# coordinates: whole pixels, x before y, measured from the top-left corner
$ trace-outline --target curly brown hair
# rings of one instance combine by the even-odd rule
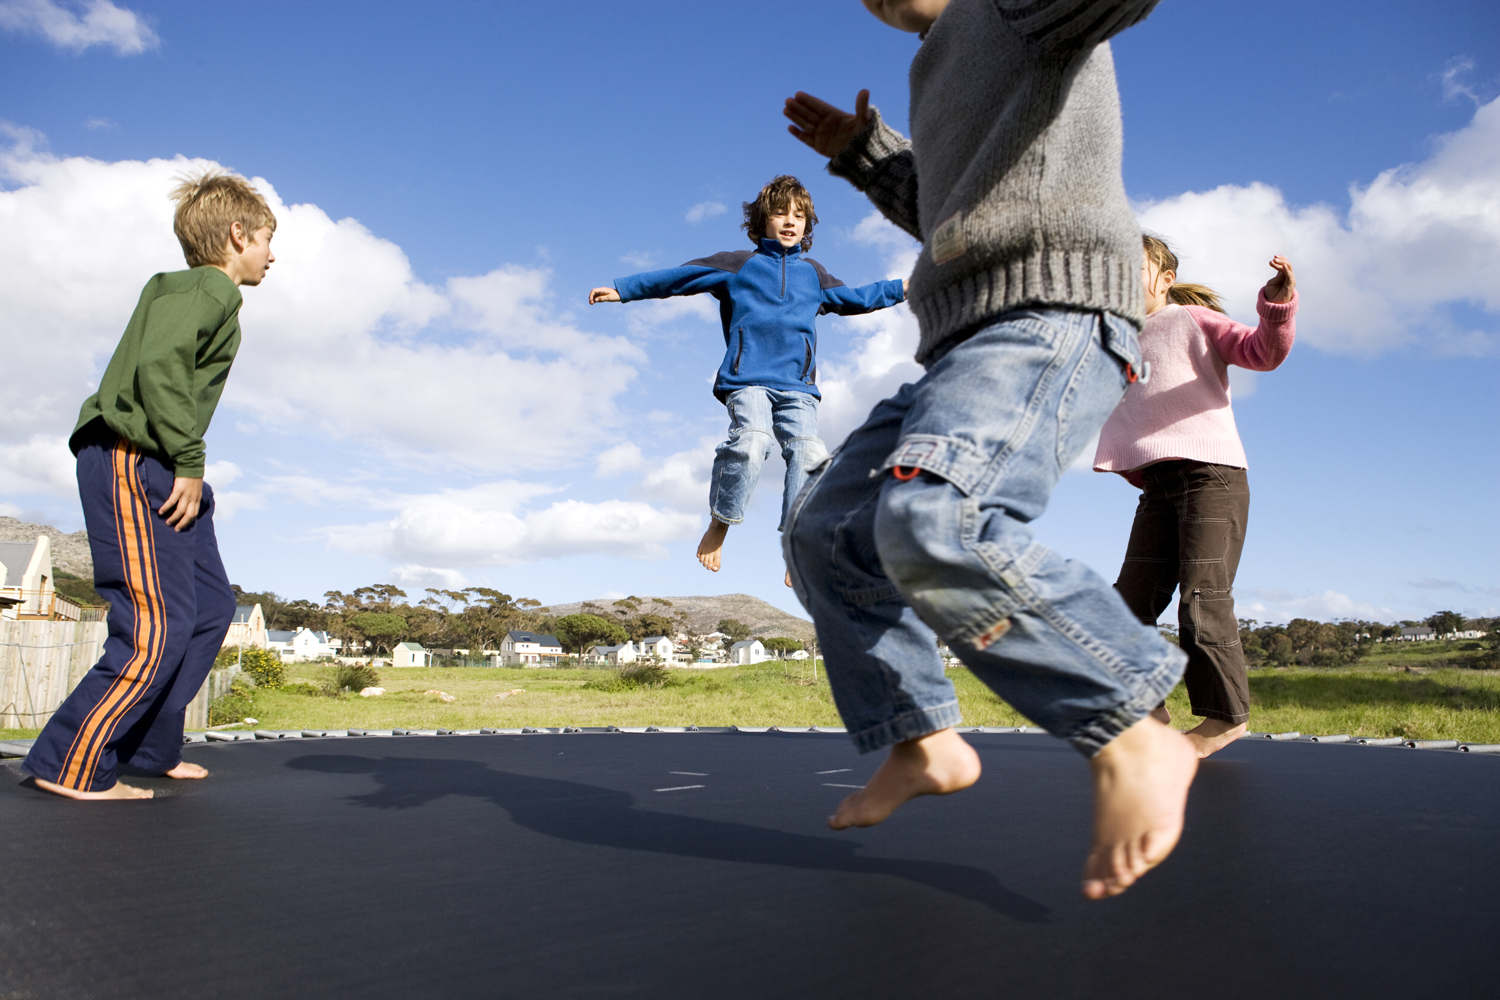
[[[813,232],[817,219],[810,193],[795,176],[779,175],[763,187],[756,199],[742,204],[744,219],[741,226],[752,243],[759,245],[759,240],[764,237],[769,216],[786,209],[790,203],[803,211],[806,221],[806,227],[800,245],[804,252],[810,250],[813,242]]]

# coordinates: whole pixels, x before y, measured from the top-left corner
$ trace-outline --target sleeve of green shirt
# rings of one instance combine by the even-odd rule
[[[226,320],[224,305],[199,289],[161,296],[152,301],[143,333],[136,372],[139,397],[155,438],[179,478],[202,478],[205,461],[205,448],[199,424],[196,362],[200,341],[218,330]]]

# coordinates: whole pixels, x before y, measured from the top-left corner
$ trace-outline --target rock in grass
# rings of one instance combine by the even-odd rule
[[[359,695],[366,698],[379,696],[385,694],[385,688],[377,686],[373,686],[364,688],[359,691]]]
[[[493,697],[498,700],[502,700],[518,694],[525,693],[524,689],[513,689],[509,691],[498,693]]]
[[[457,700],[455,696],[436,689],[431,689],[423,693],[427,696],[435,696],[440,700],[446,703],[453,702]]]

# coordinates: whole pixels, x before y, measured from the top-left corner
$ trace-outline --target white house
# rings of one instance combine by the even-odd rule
[[[665,636],[649,636],[642,639],[638,645],[639,655],[645,658],[658,657],[663,663],[670,663],[674,662],[676,650],[673,641]]]
[[[729,649],[729,662],[733,664],[745,664],[756,663],[766,660],[768,656],[763,645],[757,638],[734,643]]]
[[[787,654],[787,658],[795,660],[805,660],[809,658],[810,654],[806,649],[799,649]]]
[[[554,636],[516,630],[510,630],[500,644],[500,650],[497,657],[499,664],[531,666],[555,665],[564,656],[560,641]]]
[[[309,661],[336,656],[343,643],[326,631],[313,631],[304,627],[299,627],[292,639],[293,660],[298,661]]]
[[[392,667],[430,667],[432,660],[432,654],[419,643],[407,641],[398,644],[392,651]]]
[[[1435,630],[1428,626],[1402,627],[1400,637],[1402,641],[1431,641],[1437,638]]]
[[[81,619],[81,609],[76,603],[56,593],[55,589],[49,537],[39,534],[34,542],[0,542],[0,615],[7,619],[47,619],[76,621]]]
[[[236,611],[222,644],[223,648],[249,647],[266,649],[268,638],[265,620],[261,605],[257,603],[252,606],[238,605]]]
[[[639,652],[634,643],[628,641],[623,644],[591,647],[585,657],[586,662],[597,664],[606,663],[617,666],[634,662],[639,656]]]

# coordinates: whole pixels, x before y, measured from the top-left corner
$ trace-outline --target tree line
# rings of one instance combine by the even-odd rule
[[[1354,662],[1371,652],[1377,643],[1398,640],[1403,627],[1429,626],[1439,635],[1471,630],[1486,632],[1488,641],[1496,638],[1496,619],[1468,619],[1455,611],[1441,611],[1421,621],[1405,620],[1392,624],[1350,619],[1333,622],[1323,622],[1299,618],[1282,625],[1261,623],[1253,619],[1240,619],[1240,636],[1247,663],[1251,665],[1292,666],[1335,666]]]
[[[689,632],[686,615],[664,598],[625,597],[606,608],[587,601],[579,613],[559,617],[540,612],[541,603],[531,598],[516,598],[492,588],[472,587],[455,590],[425,587],[425,596],[413,602],[405,591],[388,583],[342,591],[326,591],[322,605],[305,599],[288,600],[273,592],[248,592],[234,586],[239,605],[261,604],[268,630],[291,631],[300,627],[330,633],[349,648],[368,649],[375,655],[386,655],[401,642],[414,641],[429,649],[469,649],[477,656],[482,650],[497,649],[506,632],[513,630],[555,635],[567,652],[579,655],[595,645],[615,645],[652,636]],[[751,637],[752,629],[734,618],[719,621],[717,630],[736,642]],[[803,648],[798,640],[781,637],[761,638],[767,649],[784,653]]]

